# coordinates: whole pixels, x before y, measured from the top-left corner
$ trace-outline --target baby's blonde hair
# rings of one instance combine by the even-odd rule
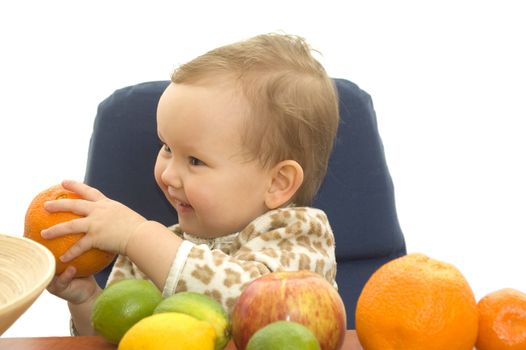
[[[264,167],[271,167],[284,160],[295,160],[302,166],[304,173],[304,181],[290,202],[302,206],[311,204],[324,178],[329,158],[336,135],[339,118],[336,90],[334,84],[322,66],[312,55],[310,47],[302,37],[279,34],[268,34],[257,36],[247,40],[214,49],[177,68],[172,75],[172,83],[191,84],[210,79],[233,78],[241,89],[249,105],[246,127],[242,135],[243,145],[247,147],[248,153],[253,159],[258,159]]]

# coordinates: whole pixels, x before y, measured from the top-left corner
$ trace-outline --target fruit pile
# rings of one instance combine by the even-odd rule
[[[233,339],[238,350],[271,349],[275,350],[284,349],[312,349],[308,345],[308,340],[294,346],[290,344],[292,337],[288,337],[283,333],[281,345],[269,343],[267,347],[250,347],[253,339],[269,325],[275,322],[284,320],[296,322],[308,328],[313,334],[319,343],[319,348],[325,350],[333,350],[340,349],[344,341],[346,328],[346,316],[344,304],[335,288],[320,275],[310,271],[276,272],[265,275],[256,279],[246,286],[236,302],[232,314],[232,325]],[[277,329],[284,324],[279,324],[271,329]],[[271,333],[268,329],[264,334]]]
[[[231,329],[229,318],[226,312],[218,302],[203,294],[191,292],[181,292],[164,299],[155,285],[149,281],[136,279],[126,279],[114,283],[107,287],[97,298],[93,306],[91,319],[94,329],[111,343],[118,344],[120,350],[145,349],[202,349],[219,350],[224,348],[230,339]]]
[[[147,280],[127,279],[116,282],[107,287],[97,298],[93,306],[91,319],[94,329],[107,340],[118,345],[119,350],[156,349],[181,349],[222,350],[232,337],[238,350],[290,349],[301,350],[335,350],[341,348],[346,330],[344,305],[336,290],[320,275],[307,271],[298,272],[280,272],[272,273],[257,279],[247,286],[237,301],[231,318],[219,303],[206,295],[193,292],[180,292],[164,299],[155,285]]]

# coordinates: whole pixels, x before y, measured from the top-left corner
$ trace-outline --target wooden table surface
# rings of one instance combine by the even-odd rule
[[[45,337],[23,338],[0,338],[0,350],[73,350],[116,350],[116,346],[105,341],[102,337],[96,336],[79,336],[77,337]],[[346,336],[342,350],[362,350],[354,330],[350,330],[346,332]],[[234,342],[230,342],[224,350],[235,350]]]

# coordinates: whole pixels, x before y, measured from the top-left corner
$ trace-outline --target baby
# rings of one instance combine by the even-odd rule
[[[43,237],[51,238],[75,232],[87,233],[60,259],[66,262],[94,247],[119,254],[107,283],[126,278],[147,278],[154,282],[165,296],[186,290],[209,294],[230,311],[244,287],[255,278],[274,271],[307,269],[317,272],[335,286],[336,265],[334,251],[334,237],[325,213],[321,210],[309,207],[324,177],[338,126],[338,111],[336,89],[324,69],[311,53],[311,49],[302,38],[287,35],[269,34],[217,48],[179,67],[172,75],[172,81],[160,98],[157,113],[157,128],[161,145],[154,169],[155,179],[168,200],[177,211],[178,224],[168,228],[157,222],[148,220],[124,205],[108,198],[96,189],[75,181],[64,181],[62,186],[82,196],[83,200],[65,199],[47,202],[44,207],[50,212],[71,211],[84,217],[57,225],[41,232]],[[95,333],[90,323],[91,306],[101,291],[93,277],[75,278],[75,267],[70,267],[55,278],[47,290],[68,301],[75,333],[85,335]]]

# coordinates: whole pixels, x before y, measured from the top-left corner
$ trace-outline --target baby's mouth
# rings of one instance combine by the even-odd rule
[[[183,208],[192,208],[192,206],[188,203],[182,201],[176,197],[175,191],[172,186],[171,188],[169,185],[168,189],[168,193],[173,200],[176,206],[179,206]]]

